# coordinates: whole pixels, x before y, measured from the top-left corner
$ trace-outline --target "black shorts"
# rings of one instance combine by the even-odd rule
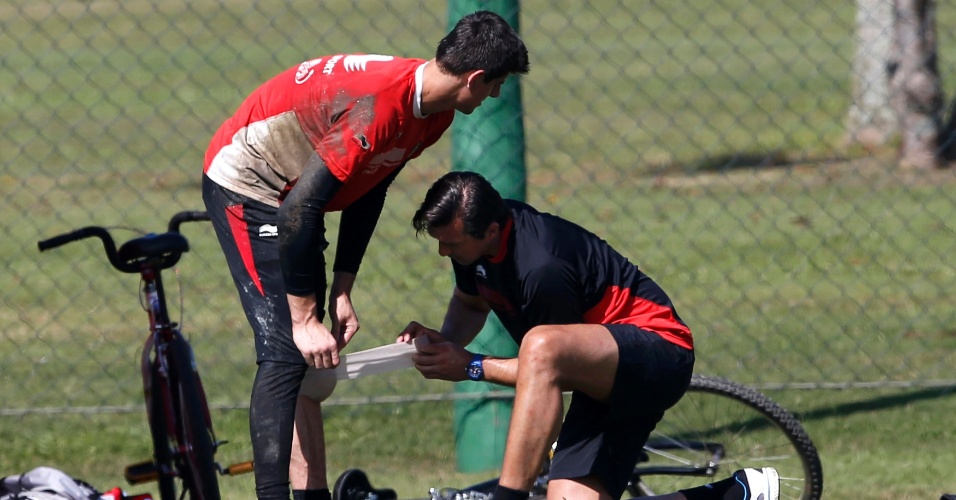
[[[601,403],[580,392],[574,392],[560,432],[550,471],[550,479],[573,479],[592,475],[598,477],[613,498],[619,498],[623,493],[645,443],[666,410],[676,404],[686,391],[690,383],[695,358],[694,352],[669,342],[653,332],[649,332],[632,325],[605,325],[617,342],[619,351],[619,362],[612,391],[608,403]]]
[[[225,189],[204,176],[202,185],[203,198],[239,294],[242,306],[255,335],[257,362],[268,361],[305,364],[305,360],[293,341],[290,312],[280,265],[277,226],[277,208]],[[320,308],[318,312],[321,319],[324,309]]]

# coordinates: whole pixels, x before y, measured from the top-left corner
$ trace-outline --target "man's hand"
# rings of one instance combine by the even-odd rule
[[[417,370],[427,379],[437,379],[456,382],[466,380],[466,369],[472,357],[472,353],[452,342],[446,340],[439,332],[412,321],[402,332],[396,341],[407,341],[423,335],[428,337],[429,342],[416,342],[417,352],[412,358]]]
[[[331,332],[320,322],[314,320],[301,324],[293,324],[293,340],[308,364],[318,369],[335,368],[340,363],[338,344]]]
[[[349,296],[344,293],[330,297],[329,309],[332,326],[332,335],[336,338],[338,349],[341,350],[347,345],[360,328],[360,324]]]
[[[422,335],[426,335],[430,332],[438,335],[438,332],[422,325],[419,322],[411,321],[399,335],[396,340],[396,343],[404,342],[406,343]],[[447,339],[441,338],[442,342]]]
[[[315,297],[314,295],[303,297],[287,295],[292,319],[293,340],[308,365],[313,366],[318,369],[335,368],[340,363],[338,343],[336,337],[318,320]]]

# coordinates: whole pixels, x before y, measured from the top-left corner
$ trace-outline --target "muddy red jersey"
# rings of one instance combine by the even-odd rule
[[[311,155],[317,153],[336,177],[345,183],[324,208],[325,212],[341,210],[363,195],[405,162],[418,156],[422,150],[435,143],[452,122],[454,110],[423,116],[420,107],[424,60],[379,55],[341,54],[313,59],[283,72],[256,89],[214,135],[205,156],[204,172],[211,180],[232,191],[276,207],[294,185]]]
[[[678,315],[667,294],[650,278],[598,236],[573,223],[550,214],[542,213],[523,203],[507,199],[513,215],[503,228],[501,246],[494,257],[480,259],[468,267],[454,263],[457,288],[470,295],[480,295],[490,306],[514,340],[519,344],[524,335],[534,326],[552,324],[632,324],[657,334],[674,344],[690,349],[694,348],[691,331]]]

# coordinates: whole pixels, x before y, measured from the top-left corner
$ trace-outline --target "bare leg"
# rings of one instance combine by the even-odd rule
[[[549,482],[548,489],[548,499],[568,500],[572,499],[579,500],[611,500],[612,498],[606,491],[602,485],[592,476],[587,477],[574,480],[554,480]],[[648,497],[641,497],[651,500],[687,500],[683,494],[675,492],[670,494]]]
[[[603,486],[592,476],[580,478],[574,480],[564,479],[558,479],[550,481],[548,485],[548,499],[569,499],[592,500],[610,500],[612,497],[608,494]]]
[[[290,482],[293,490],[315,490],[328,488],[326,465],[324,430],[320,403],[312,399],[300,396],[297,401],[290,467]]]
[[[618,359],[617,345],[610,333],[601,325],[549,325],[533,328],[525,337],[519,350],[516,395],[500,481],[502,486],[518,490],[529,490],[541,467],[543,456],[563,416],[563,391],[572,389],[584,392],[598,401],[606,401],[612,388]]]

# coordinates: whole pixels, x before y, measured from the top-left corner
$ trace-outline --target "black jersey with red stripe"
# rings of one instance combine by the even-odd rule
[[[540,212],[528,205],[514,200],[506,200],[513,214],[503,228],[501,247],[494,257],[480,259],[467,267],[453,261],[457,287],[466,294],[479,295],[486,300],[514,340],[519,343],[527,331],[535,326],[549,324],[631,324],[655,333],[675,344],[690,349],[694,348],[692,334],[661,287],[602,239],[578,225],[554,215]]]

